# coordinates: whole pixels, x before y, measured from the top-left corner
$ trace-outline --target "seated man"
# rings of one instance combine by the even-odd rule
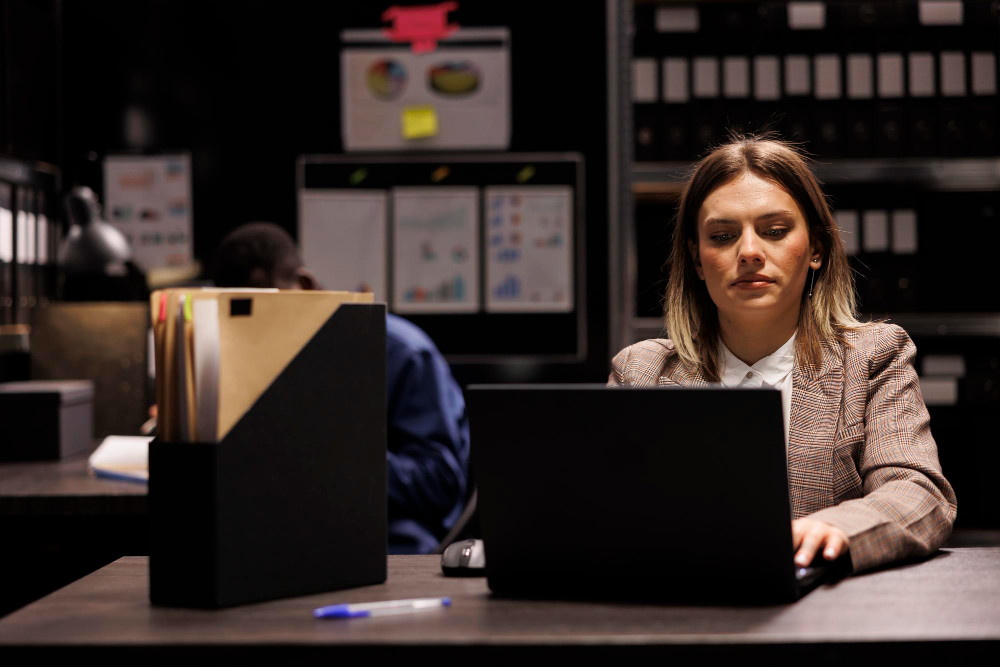
[[[419,328],[398,316],[387,314],[386,324],[387,360],[387,426],[388,536],[390,553],[430,553],[453,526],[462,511],[466,495],[469,453],[469,430],[463,395],[452,376],[448,365],[428,336]],[[295,243],[282,228],[270,223],[251,223],[236,229],[223,240],[216,259],[215,280],[218,287],[246,287],[292,289],[319,289],[315,276],[302,265]]]

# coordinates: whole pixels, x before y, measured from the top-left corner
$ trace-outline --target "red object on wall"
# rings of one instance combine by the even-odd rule
[[[435,50],[438,41],[452,34],[459,29],[458,23],[447,23],[447,14],[458,9],[458,2],[450,1],[433,5],[411,6],[406,7],[391,6],[382,15],[383,21],[393,21],[392,28],[383,28],[384,34],[394,42],[411,42],[413,53],[425,53]]]

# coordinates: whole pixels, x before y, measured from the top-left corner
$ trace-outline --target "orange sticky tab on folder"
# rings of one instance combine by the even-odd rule
[[[407,139],[415,139],[435,136],[438,132],[438,121],[435,108],[431,106],[412,106],[403,108],[401,118],[402,136]]]

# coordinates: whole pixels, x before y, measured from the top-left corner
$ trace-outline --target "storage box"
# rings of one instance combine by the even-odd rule
[[[385,582],[387,568],[385,304],[346,304],[342,304],[219,443],[150,442],[148,511],[150,551],[150,599],[154,605],[213,608]]]
[[[93,445],[93,427],[92,422],[94,387],[90,380],[68,380],[64,381],[36,381],[0,383],[0,422],[3,430],[0,439],[0,461],[55,460],[89,450]]]

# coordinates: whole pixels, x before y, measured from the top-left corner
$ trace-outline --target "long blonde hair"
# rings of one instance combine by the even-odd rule
[[[709,380],[718,381],[720,374],[718,313],[705,285],[698,277],[688,243],[698,244],[697,219],[701,206],[709,194],[722,185],[747,172],[779,185],[795,200],[806,218],[810,241],[820,247],[823,259],[820,269],[815,271],[811,299],[807,288],[803,290],[796,340],[796,362],[816,366],[821,363],[821,345],[844,340],[844,331],[861,326],[857,318],[853,277],[841,237],[825,195],[801,153],[790,144],[769,134],[761,136],[734,136],[725,144],[715,149],[697,164],[681,195],[669,264],[670,272],[664,301],[665,325],[682,363],[703,373]]]

